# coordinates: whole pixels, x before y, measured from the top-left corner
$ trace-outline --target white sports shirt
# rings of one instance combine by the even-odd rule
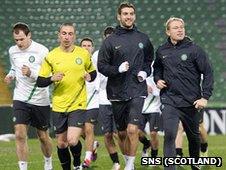
[[[45,56],[48,54],[49,50],[44,46],[34,41],[32,41],[30,46],[26,49],[24,50],[20,50],[17,45],[10,47],[9,52],[11,67],[11,71],[7,74],[15,78],[15,87],[14,91],[13,100],[16,100],[35,105],[40,106],[45,106],[50,105],[49,96],[49,91],[48,87],[44,88],[39,88],[36,86],[36,82],[41,64]],[[23,65],[25,65],[29,67],[31,71],[31,73],[30,77],[24,76],[23,77],[21,69]]]
[[[153,79],[153,76],[149,76],[146,80],[147,85],[152,87],[152,93],[149,93],[147,97],[144,102],[142,113],[142,114],[146,114],[150,113],[159,112],[159,113],[161,112],[160,109],[161,104],[160,99],[160,95],[159,97],[160,90],[157,88],[155,83]]]
[[[99,104],[102,105],[111,105],[111,103],[107,98],[107,94],[106,90],[107,82],[108,78],[102,74],[98,72],[96,73],[98,73],[99,85]],[[99,50],[97,51],[95,51],[93,55],[94,58],[98,59],[98,56]]]
[[[95,108],[99,108],[99,98],[98,100],[99,92],[99,79],[98,72],[97,75],[94,81],[90,82],[85,81],[87,82],[86,83],[87,99],[87,110],[93,109]],[[92,56],[92,61],[94,66],[97,72],[97,58],[97,57],[95,53]]]

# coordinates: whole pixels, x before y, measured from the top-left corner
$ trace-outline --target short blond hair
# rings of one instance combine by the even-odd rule
[[[171,22],[175,21],[179,21],[184,25],[185,24],[183,19],[181,18],[174,17],[170,17],[166,22],[165,25],[166,31],[169,30],[169,26]]]

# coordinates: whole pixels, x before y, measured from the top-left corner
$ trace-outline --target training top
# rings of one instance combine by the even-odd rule
[[[140,71],[146,72],[147,76],[149,76],[151,72],[151,65],[153,58],[153,54],[154,52],[153,47],[147,35],[139,31],[135,26],[131,29],[127,29],[120,26],[117,26],[114,33],[109,36],[103,42],[98,55],[98,68],[99,72],[108,77],[107,86],[107,96],[110,101],[126,101],[138,97],[147,97],[147,87],[145,81],[139,83],[137,76]],[[129,70],[125,72],[120,73],[118,69],[121,64],[127,60],[129,64]]]
[[[155,113],[159,113],[161,112],[160,109],[161,104],[160,99],[160,90],[157,88],[155,83],[153,79],[153,76],[148,76],[146,80],[147,86],[151,86],[152,90],[152,92],[150,93],[148,93],[148,95],[144,102],[142,113],[143,114]]]
[[[75,49],[71,52],[65,52],[59,47],[57,47],[51,51],[45,59],[40,69],[39,76],[47,78],[52,74],[60,72],[64,73],[64,76],[62,80],[57,82],[53,82],[54,87],[52,94],[52,110],[56,112],[69,112],[74,111],[80,109],[86,109],[87,101],[86,89],[84,76],[86,72],[89,73],[96,70],[95,69],[91,61],[90,55],[89,55],[88,51],[80,47],[76,46],[75,45]]]
[[[186,36],[183,40],[179,41],[176,45],[172,44],[172,43],[169,37],[166,42],[157,49],[156,54],[156,58],[153,66],[154,70],[154,80],[156,83],[161,79],[166,82],[167,87],[162,89],[160,93],[162,103],[167,104],[178,107],[188,107],[193,106],[193,102],[201,98],[209,99],[212,94],[214,81],[213,70],[208,58],[207,54],[197,45]],[[201,75],[203,75],[202,85],[200,87],[201,79]]]
[[[98,73],[94,81],[90,82],[86,81],[87,98],[87,110],[99,108],[99,80]],[[97,55],[94,53],[91,58],[94,66],[97,71]]]
[[[99,104],[102,105],[111,105],[111,102],[108,100],[107,95],[106,89],[107,83],[108,78],[102,74],[98,71],[97,73],[99,82],[98,87],[99,95],[98,99],[99,97]],[[99,50],[98,50],[94,52],[93,57],[94,58],[96,58],[98,62],[98,56]]]
[[[9,54],[11,66],[10,72],[7,74],[14,77],[15,79],[15,87],[13,96],[13,100],[17,100],[23,102],[39,106],[46,106],[50,104],[49,97],[49,89],[48,87],[42,88],[40,88],[36,86],[36,82],[38,75],[39,70],[43,60],[47,55],[49,51],[45,46],[34,41],[32,41],[30,46],[27,49],[23,50],[19,49],[17,45],[12,46],[9,50]],[[24,76],[22,74],[22,70],[21,70],[23,65],[25,65],[29,67],[31,71],[31,73],[30,77]]]

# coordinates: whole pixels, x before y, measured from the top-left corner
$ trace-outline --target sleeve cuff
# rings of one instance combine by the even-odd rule
[[[209,100],[210,96],[206,95],[204,95],[201,97],[207,100]]]
[[[137,74],[139,82],[143,82],[147,77],[147,73],[144,71],[139,71],[138,76]]]

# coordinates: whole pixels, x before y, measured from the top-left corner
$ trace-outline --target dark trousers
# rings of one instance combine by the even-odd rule
[[[176,157],[175,145],[175,141],[177,133],[179,121],[180,119],[182,123],[187,136],[189,147],[189,153],[190,157],[193,157],[198,158],[199,156],[200,147],[199,126],[200,112],[199,114],[198,110],[193,107],[182,107],[178,108],[170,105],[164,104],[163,103],[162,108],[163,126],[165,134],[164,139],[164,156],[167,157]],[[176,166],[171,166],[169,167],[165,167],[165,170],[174,170]],[[196,169],[193,166],[192,169]]]

